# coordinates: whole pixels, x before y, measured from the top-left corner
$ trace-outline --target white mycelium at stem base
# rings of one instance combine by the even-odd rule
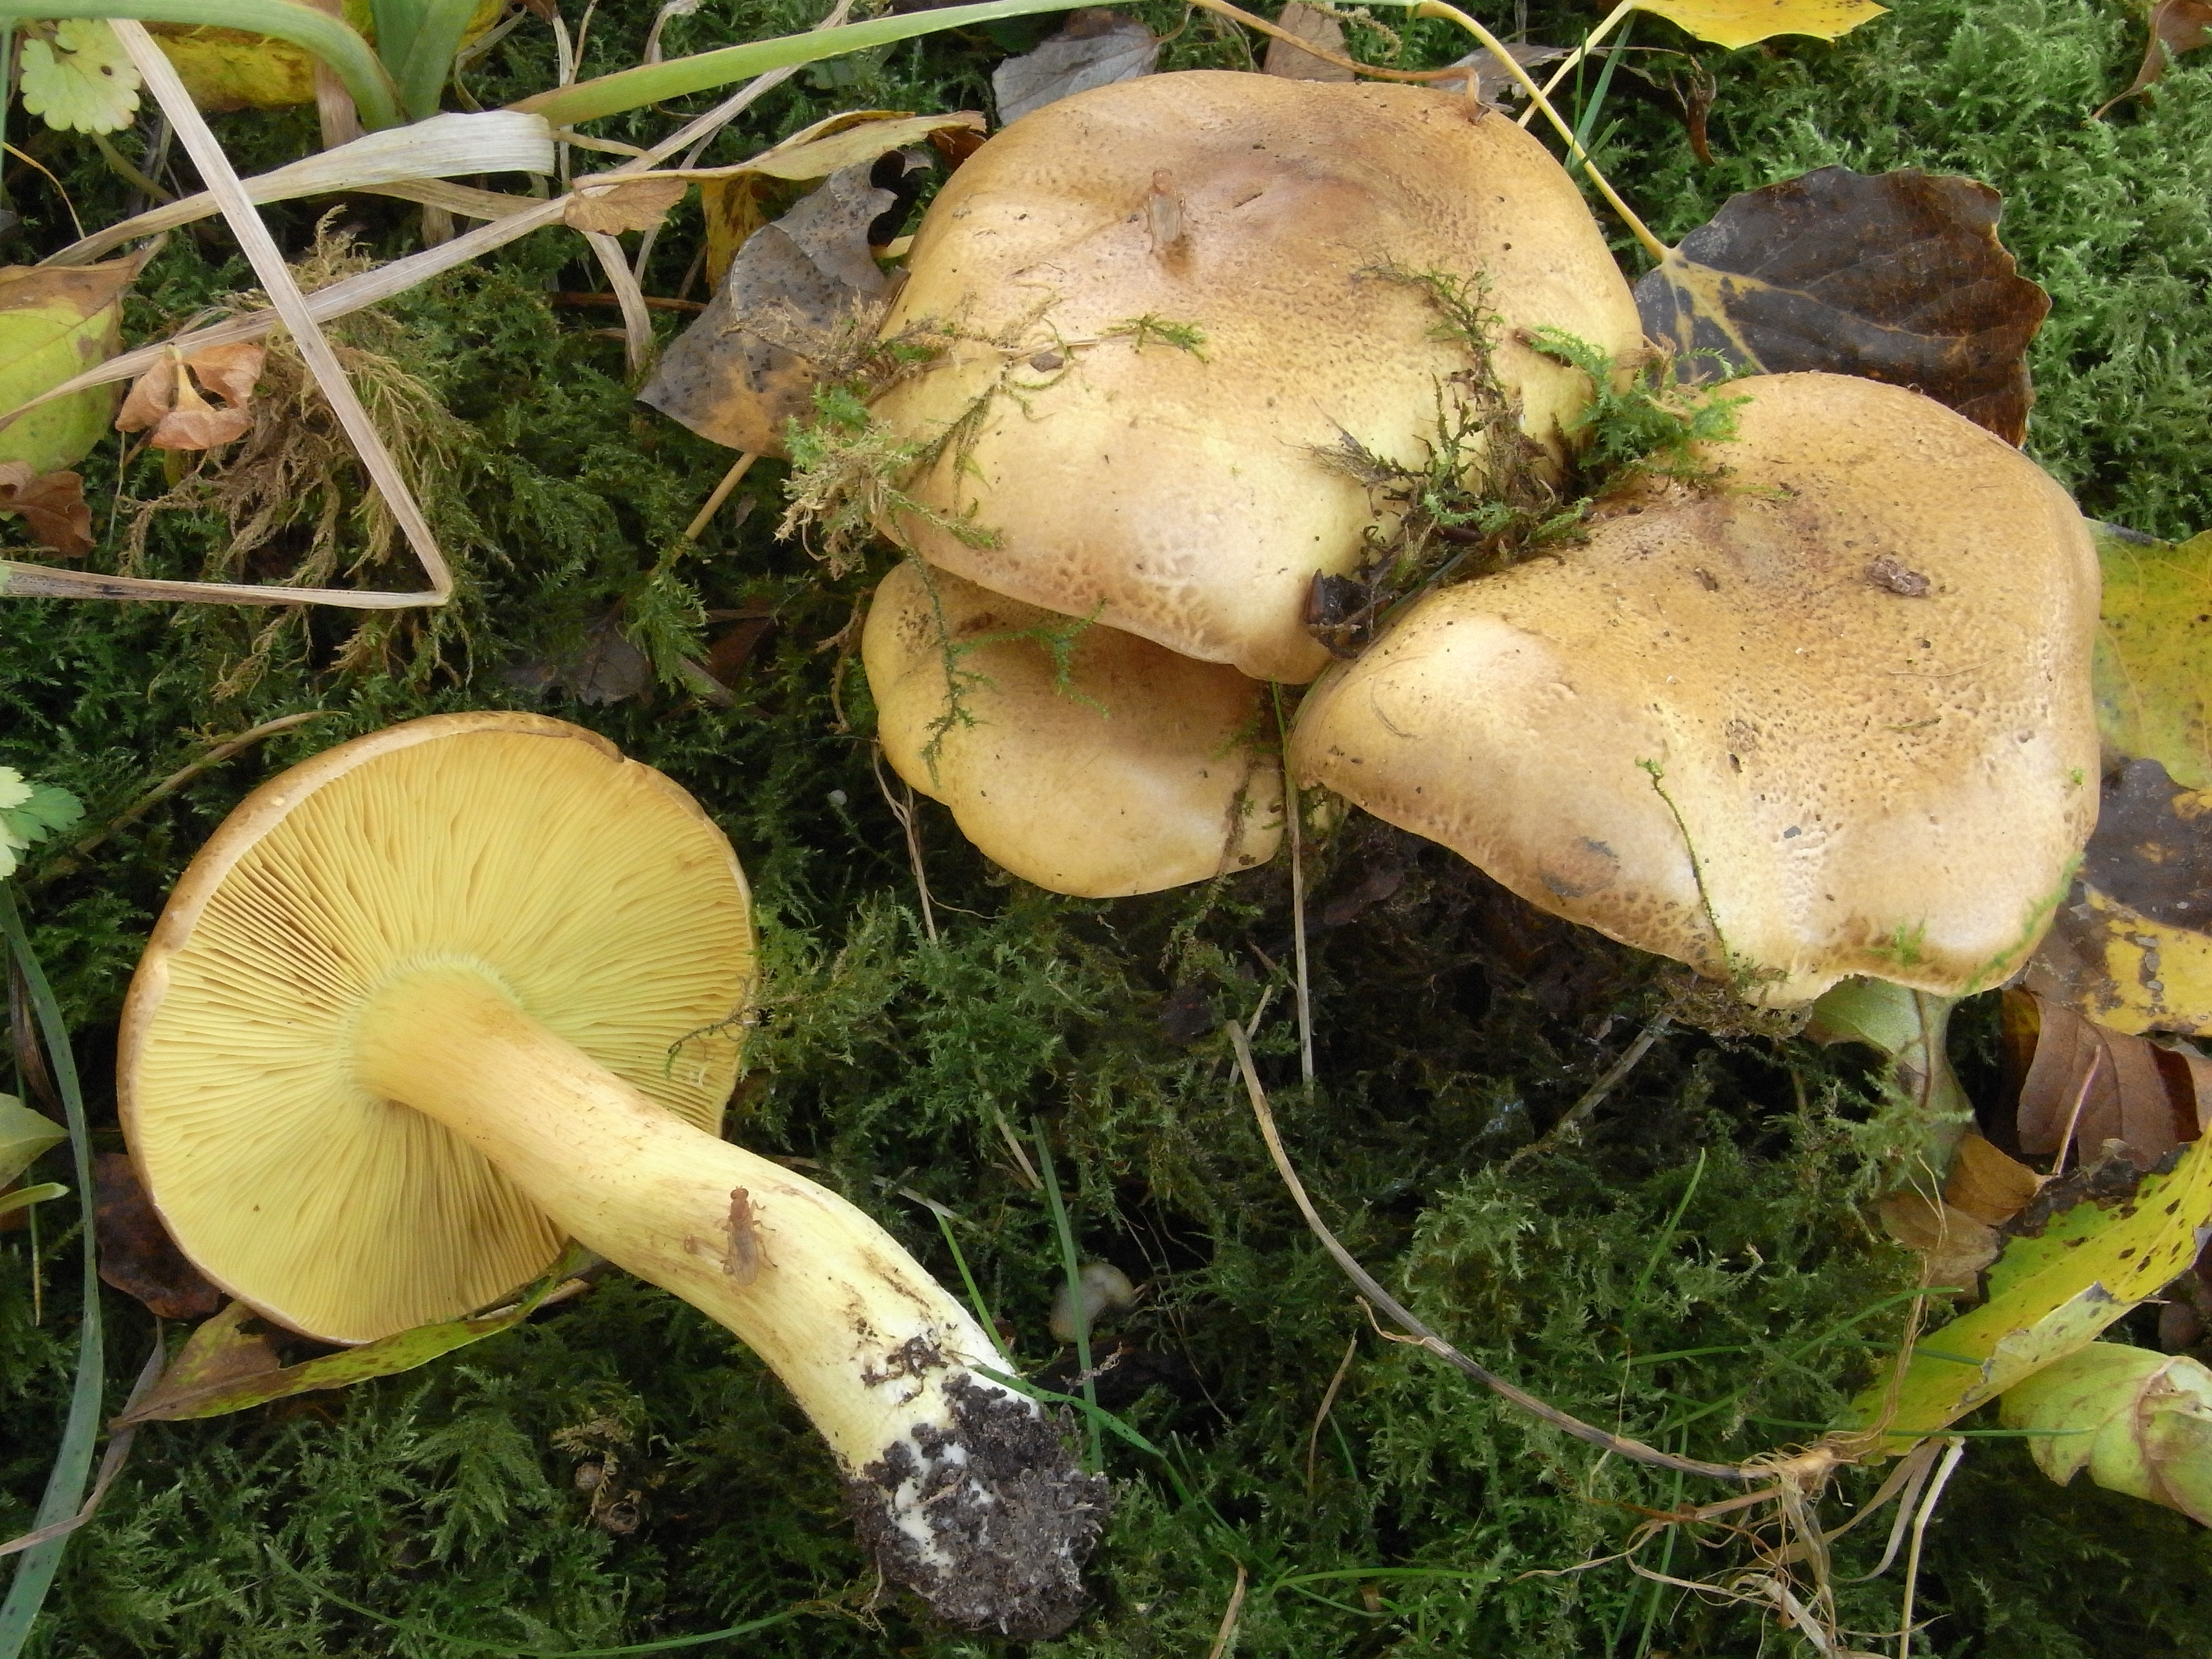
[[[118,1090],[134,1158],[176,1241],[204,1273],[266,1316],[324,1340],[356,1343],[479,1308],[546,1269],[567,1236],[688,1300],[743,1338],[787,1384],[835,1451],[858,1525],[886,1576],[914,1587],[946,1619],[1023,1638],[1058,1634],[1084,1604],[1078,1571],[1103,1516],[1106,1483],[1083,1473],[1036,1404],[972,1370],[1003,1364],[986,1333],[878,1225],[846,1200],[711,1133],[732,1083],[755,961],[746,886],[725,838],[683,790],[586,731],[529,714],[484,714],[424,719],[340,746],[271,781],[242,803],[179,881],[142,963],[124,1018]]]

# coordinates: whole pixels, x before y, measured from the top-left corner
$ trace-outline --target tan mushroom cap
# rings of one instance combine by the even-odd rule
[[[1096,624],[1082,628],[1068,656],[1064,687],[1049,649],[1029,629],[1068,627],[1068,620],[909,561],[878,586],[863,634],[863,654],[886,757],[909,785],[950,806],[963,835],[1012,873],[1053,890],[1087,897],[1123,896],[1207,879],[1272,858],[1283,830],[1281,770],[1260,745],[1264,687],[1225,666],[1183,659],[1147,641]],[[952,717],[947,655],[961,681],[963,720]]]
[[[739,1045],[732,1019],[747,1000],[755,957],[747,890],[727,842],[687,793],[586,730],[529,714],[484,713],[420,719],[337,747],[270,781],[244,802],[187,869],[157,926],[125,1006],[118,1073],[124,1125],[143,1181],[180,1248],[209,1278],[271,1319],[324,1340],[358,1342],[481,1307],[545,1269],[561,1249],[561,1231],[480,1152],[428,1116],[366,1091],[352,1063],[352,1030],[374,994],[403,975],[448,966],[495,982],[535,1019],[681,1118],[713,1133],[734,1079]]]
[[[1946,994],[1995,983],[2014,969],[2039,935],[2095,819],[2098,750],[2087,671],[2099,605],[2098,563],[2081,517],[2060,486],[2014,449],[1929,399],[1863,379],[1805,374],[1741,380],[1739,437],[1706,453],[1729,469],[1720,491],[1614,504],[1582,547],[1419,600],[1366,656],[1325,681],[1306,701],[1292,739],[1293,769],[1387,820],[1451,847],[1532,903],[1636,946],[1681,959],[1773,1005],[1801,1001],[1856,973]]]
[[[1515,331],[1551,324],[1618,355],[1642,338],[1634,302],[1577,189],[1539,143],[1506,119],[1472,118],[1464,99],[1410,86],[1325,83],[1203,70],[1143,77],[1069,97],[1025,116],[986,144],[951,177],[924,219],[884,336],[932,324],[957,335],[940,359],[879,398],[876,412],[905,439],[930,441],[975,411],[966,435],[905,488],[921,504],[994,532],[985,547],[907,514],[884,528],[924,557],[999,592],[1142,635],[1181,653],[1291,683],[1311,679],[1328,659],[1301,624],[1312,575],[1351,569],[1372,515],[1364,489],[1320,458],[1348,433],[1376,453],[1419,465],[1437,421],[1437,381],[1470,368],[1468,351],[1437,336],[1437,314],[1419,290],[1376,274],[1382,265],[1486,281],[1498,319],[1498,379],[1522,402],[1528,434],[1561,453],[1560,424],[1586,400],[1587,381],[1513,338]],[[1197,326],[1205,342],[1194,353],[1133,330],[1144,317]]]

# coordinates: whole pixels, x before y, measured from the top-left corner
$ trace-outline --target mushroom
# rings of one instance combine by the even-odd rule
[[[881,331],[942,349],[878,397],[873,411],[899,440],[938,452],[899,488],[921,509],[890,512],[884,531],[933,562],[1024,602],[1097,621],[1259,678],[1310,681],[1329,659],[1302,624],[1313,577],[1357,567],[1372,515],[1363,483],[1329,459],[1346,441],[1419,471],[1436,437],[1440,401],[1468,376],[1491,377],[1555,465],[1567,453],[1564,428],[1588,402],[1587,380],[1522,342],[1522,330],[1551,324],[1617,356],[1637,349],[1642,336],[1633,301],[1575,185],[1534,137],[1454,96],[1411,86],[1327,83],[1201,70],[1141,77],[1067,97],[1024,117],[986,144],[947,181],[916,232],[908,276]],[[1449,337],[1419,278],[1475,283],[1495,319],[1487,354]]]
[[[2095,818],[2099,750],[2087,672],[2099,603],[2098,562],[2081,517],[2062,488],[2014,449],[1929,398],[1861,378],[1799,373],[1741,380],[1738,435],[1701,453],[1724,471],[1714,489],[1653,488],[1601,505],[1583,546],[1419,599],[1364,657],[1322,681],[1301,708],[1291,746],[1294,774],[1458,852],[1535,906],[1735,982],[1756,1000],[1787,1006],[1859,973],[1944,994],[1996,983],[2021,963],[2050,917]]]
[[[161,916],[129,994],[118,1075],[124,1127],[148,1191],[180,1247],[206,1276],[270,1320],[322,1340],[356,1344],[482,1306],[547,1268],[568,1237],[684,1298],[740,1336],[786,1383],[835,1454],[860,1531],[882,1568],[957,1623],[1035,1638],[1064,1629],[1084,1601],[1078,1574],[1105,1510],[1104,1481],[1084,1474],[1035,1401],[983,1374],[1006,1367],[990,1337],[882,1228],[847,1200],[715,1133],[736,1071],[756,963],[746,883],[725,837],[684,791],[584,729],[528,714],[483,713],[423,718],[344,744],[271,780],[243,801],[188,867]]]
[[[1037,609],[911,561],[886,576],[872,601],[861,647],[885,754],[902,779],[951,808],[963,835],[1012,873],[1052,890],[1087,897],[1125,896],[1210,878],[1271,859],[1283,831],[1280,766],[1255,741],[1263,719],[1262,687],[1231,667],[1182,658],[1146,639]],[[1061,630],[1069,635],[1063,671],[1047,641]]]

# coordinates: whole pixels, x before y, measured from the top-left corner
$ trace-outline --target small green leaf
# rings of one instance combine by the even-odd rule
[[[119,345],[119,300],[139,264],[134,258],[78,268],[9,267],[0,270],[0,410],[15,409],[112,356]],[[116,404],[117,387],[96,386],[44,405],[0,429],[0,462],[19,461],[40,476],[76,465],[106,434]]]
[[[0,1094],[0,1185],[13,1180],[46,1150],[67,1139],[66,1128],[25,1106],[14,1096]]]
[[[67,1195],[70,1189],[64,1183],[46,1182],[0,1193],[0,1216],[5,1216],[41,1202]]]
[[[514,1304],[486,1315],[421,1326],[364,1345],[287,1367],[275,1365],[275,1351],[266,1338],[244,1328],[254,1310],[234,1302],[195,1329],[153,1390],[114,1425],[153,1420],[182,1420],[228,1414],[301,1393],[339,1388],[414,1368],[520,1323],[590,1258],[573,1247]]]
[[[2006,1425],[2030,1431],[2027,1445],[2039,1468],[2062,1486],[2086,1468],[2097,1485],[2180,1510],[2204,1525],[2212,1523],[2212,1371],[2193,1358],[2098,1341],[2058,1361],[2005,1393],[2001,1410]]]
[[[98,19],[71,19],[58,23],[49,40],[33,33],[23,40],[21,58],[21,93],[26,111],[42,117],[51,129],[92,133],[110,133],[132,125],[139,103],[140,75],[109,23]]]

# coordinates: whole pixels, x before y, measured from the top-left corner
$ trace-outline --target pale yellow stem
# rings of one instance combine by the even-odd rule
[[[480,1151],[570,1236],[611,1261],[686,1300],[736,1334],[780,1376],[850,1474],[878,1459],[917,1422],[950,1423],[944,1387],[974,1365],[1006,1367],[988,1334],[878,1224],[841,1197],[781,1166],[684,1122],[532,1018],[484,971],[456,967],[414,971],[371,1000],[356,1030],[356,1070],[364,1087],[427,1114]]]

